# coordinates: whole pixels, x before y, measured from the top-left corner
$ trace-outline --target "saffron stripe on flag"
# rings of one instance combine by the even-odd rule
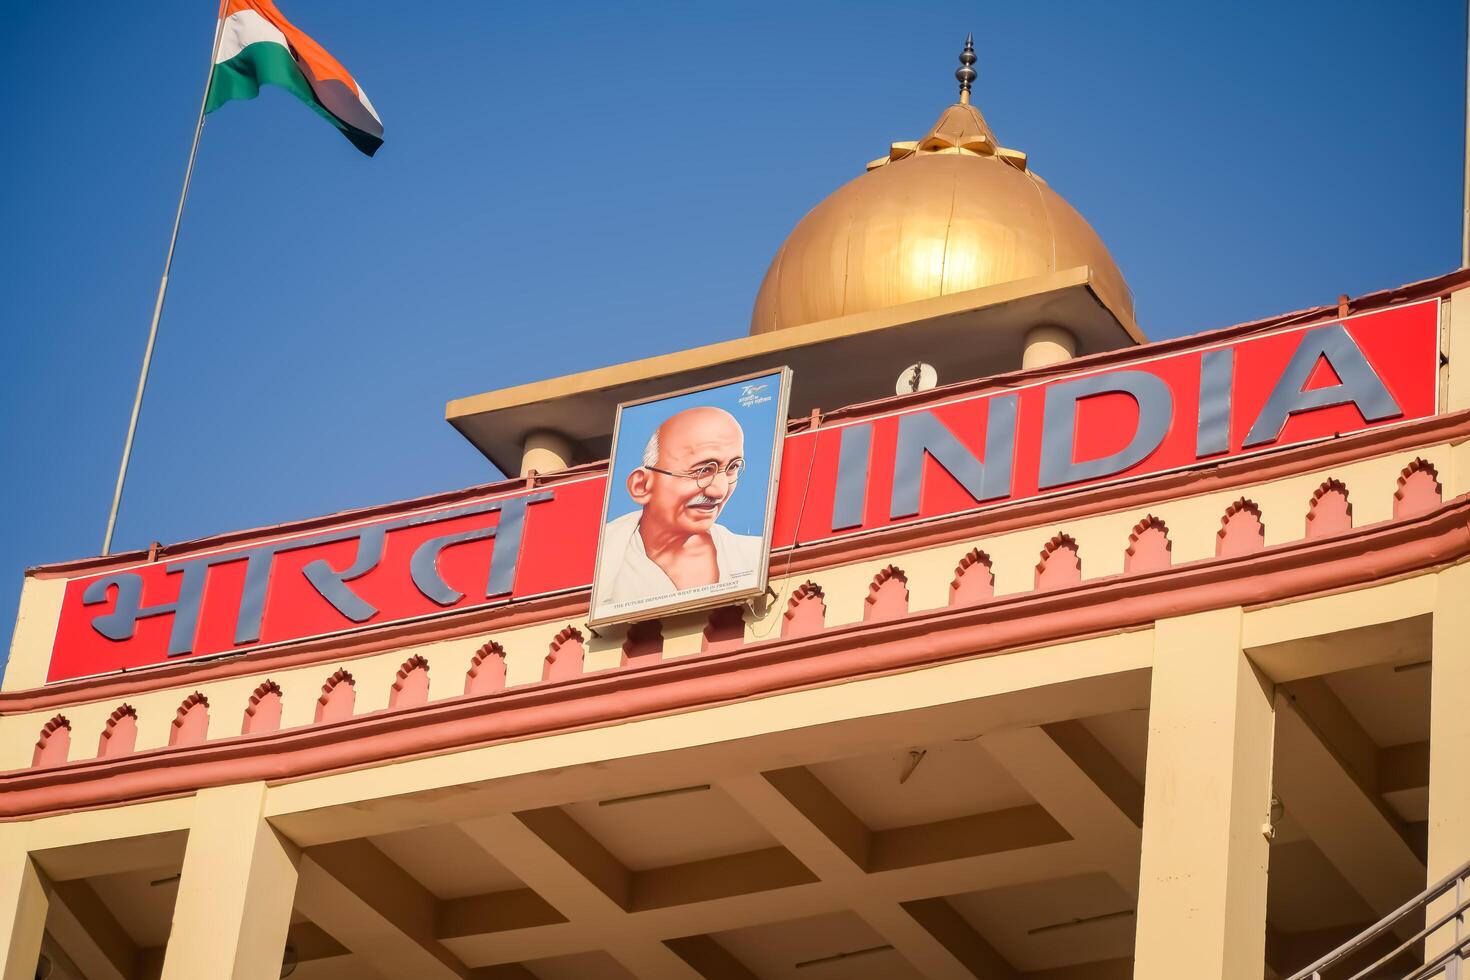
[[[268,0],[230,0],[223,23],[205,111],[210,113],[230,100],[256,98],[261,84],[273,84],[292,93],[334,125],[360,150],[371,157],[383,142],[381,122],[363,90],[341,64],[315,42],[284,18]]]

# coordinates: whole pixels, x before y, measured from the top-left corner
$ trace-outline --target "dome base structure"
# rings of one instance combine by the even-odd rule
[[[615,407],[621,402],[647,398],[739,375],[785,366],[794,370],[788,413],[794,418],[891,395],[898,372],[918,360],[935,366],[941,386],[1013,371],[1021,366],[1025,337],[1037,325],[1061,325],[1076,338],[1077,356],[1131,347],[1146,340],[1130,316],[1091,267],[1084,265],[1023,279],[967,290],[461,398],[448,402],[445,418],[503,472],[518,472],[527,438],[550,427],[570,441],[578,459],[598,459],[609,451]]]

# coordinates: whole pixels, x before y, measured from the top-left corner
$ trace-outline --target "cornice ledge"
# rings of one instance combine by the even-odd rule
[[[1298,541],[1245,556],[1200,561],[1150,573],[1095,579],[1069,589],[1011,596],[971,606],[924,610],[897,621],[847,623],[810,636],[774,639],[730,651],[590,674],[565,681],[526,685],[493,694],[447,699],[408,709],[379,711],[334,723],[143,752],[121,758],[85,760],[54,768],[0,773],[0,820],[22,819],[74,810],[139,802],[247,780],[288,781],[474,747],[765,696],[1149,625],[1157,620],[1211,609],[1278,602],[1425,571],[1470,558],[1470,496],[1462,496],[1418,518],[1380,523],[1332,537]]]

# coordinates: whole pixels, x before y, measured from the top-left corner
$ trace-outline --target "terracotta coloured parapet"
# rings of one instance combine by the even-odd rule
[[[823,568],[1045,524],[1052,525],[1211,492],[1232,490],[1369,458],[1470,438],[1470,412],[1460,412],[1202,469],[1175,472],[1120,485],[1087,489],[1059,498],[1022,502],[936,521],[894,527],[853,538],[808,545],[774,558],[786,576],[810,575]],[[260,651],[209,660],[183,662],[103,678],[66,681],[42,688],[0,693],[0,712],[9,714],[50,709],[82,702],[114,700],[152,691],[365,656],[410,645],[473,636],[544,622],[580,620],[586,616],[586,589],[512,604],[468,609],[430,621],[392,624],[348,636],[313,638]]]
[[[807,635],[778,638],[727,651],[590,674],[477,696],[465,696],[252,737],[239,737],[0,775],[0,818],[12,819],[184,794],[205,787],[252,780],[286,781],[503,741],[607,724],[642,716],[691,709],[1134,628],[1144,628],[1159,619],[1219,608],[1274,603],[1419,573],[1470,558],[1470,497],[1461,497],[1419,517],[1380,523],[1331,537],[1301,540],[1244,556],[1204,560],[1149,573],[1095,579],[1070,588],[1005,597],[984,604],[923,610],[898,620],[858,622]]]

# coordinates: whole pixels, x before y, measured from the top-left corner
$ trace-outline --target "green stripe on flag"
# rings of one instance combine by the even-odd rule
[[[371,157],[382,143],[382,139],[350,125],[331,112],[318,100],[307,79],[286,48],[275,42],[261,41],[248,45],[232,58],[216,65],[212,74],[206,104],[206,112],[212,112],[229,101],[253,99],[258,96],[261,84],[269,84],[282,88],[293,94],[341,131],[360,150]]]

